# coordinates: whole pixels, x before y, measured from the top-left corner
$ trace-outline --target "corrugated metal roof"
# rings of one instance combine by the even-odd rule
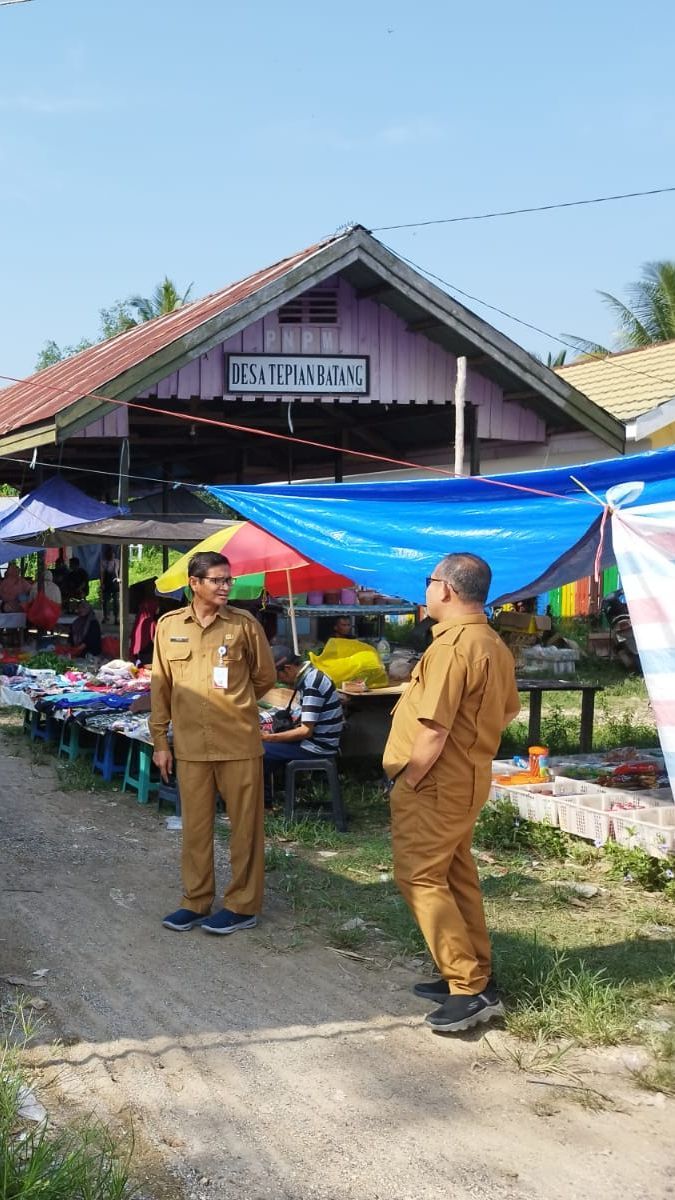
[[[627,421],[643,414],[675,396],[675,340],[600,358],[587,359],[555,369],[558,375],[598,405],[622,421]]]
[[[23,381],[0,391],[0,436],[17,429],[46,421],[123,373],[225,311],[312,257],[316,253],[340,238],[332,237],[324,240],[197,301],[187,304],[171,313],[140,325],[114,338],[101,343],[37,373]]]

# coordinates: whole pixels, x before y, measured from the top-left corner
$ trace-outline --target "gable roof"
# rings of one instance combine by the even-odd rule
[[[626,351],[601,358],[590,358],[555,369],[556,373],[599,406],[624,422],[648,412],[665,401],[675,397],[675,339],[643,348]]]
[[[324,240],[215,293],[88,349],[0,392],[0,450],[32,447],[38,443],[62,441],[117,408],[105,399],[129,400],[281,305],[333,275],[341,273],[362,293],[376,298],[454,354],[467,356],[481,373],[497,382],[520,403],[534,407],[548,423],[565,428],[581,425],[621,454],[625,445],[625,432],[620,423],[505,335],[495,329],[403,261],[359,225],[341,234]]]

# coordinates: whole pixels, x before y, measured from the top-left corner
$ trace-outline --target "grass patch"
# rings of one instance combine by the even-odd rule
[[[651,1062],[646,1066],[632,1069],[631,1073],[638,1086],[645,1090],[675,1096],[675,1028],[651,1040],[649,1044],[652,1057]]]
[[[522,821],[510,804],[486,806],[477,825],[476,846],[488,922],[492,933],[496,973],[507,1004],[507,1026],[512,1033],[529,1041],[567,1038],[585,1046],[645,1039],[637,1024],[659,1004],[675,1001],[675,944],[668,931],[675,926],[675,908],[666,895],[654,890],[647,898],[642,881],[627,882],[604,851],[568,837],[557,828]],[[382,789],[372,783],[350,782],[350,832],[341,835],[312,809],[289,824],[276,816],[267,817],[267,858],[271,888],[283,896],[295,914],[297,928],[319,933],[327,945],[362,954],[366,963],[427,958],[424,942],[393,881],[388,803]],[[595,897],[583,900],[562,883],[590,882],[600,889]]]
[[[86,1122],[75,1126],[58,1128],[47,1119],[37,1123],[23,1117],[22,1109],[30,1090],[31,1082],[22,1066],[22,1056],[32,1032],[28,1027],[19,1008],[0,1038],[0,1196],[9,1200],[31,1200],[38,1197],[42,1200],[130,1200],[134,1193],[129,1180],[129,1160],[133,1147],[123,1154],[110,1132],[99,1122]]]

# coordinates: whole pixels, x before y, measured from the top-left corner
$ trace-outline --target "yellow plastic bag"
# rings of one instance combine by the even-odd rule
[[[354,639],[346,638],[329,638],[321,654],[317,655],[310,652],[309,657],[313,665],[323,671],[332,681],[337,686],[356,679],[363,679],[369,689],[387,686],[388,677],[377,652],[372,646]]]

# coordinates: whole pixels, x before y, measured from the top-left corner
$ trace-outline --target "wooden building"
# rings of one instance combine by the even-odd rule
[[[533,468],[544,464],[554,442],[591,437],[608,456],[624,451],[624,424],[396,256],[358,225],[204,298],[70,358],[0,392],[0,475],[5,482],[31,487],[30,461],[43,464],[43,475],[75,466],[73,480],[93,495],[116,498],[118,463],[130,478],[130,493],[147,489],[142,478],[171,482],[241,482],[359,476],[365,473],[412,474],[399,460],[453,470],[457,358],[467,359],[464,471],[500,470],[500,460],[515,452]],[[295,436],[306,444],[272,438],[273,434]]]

